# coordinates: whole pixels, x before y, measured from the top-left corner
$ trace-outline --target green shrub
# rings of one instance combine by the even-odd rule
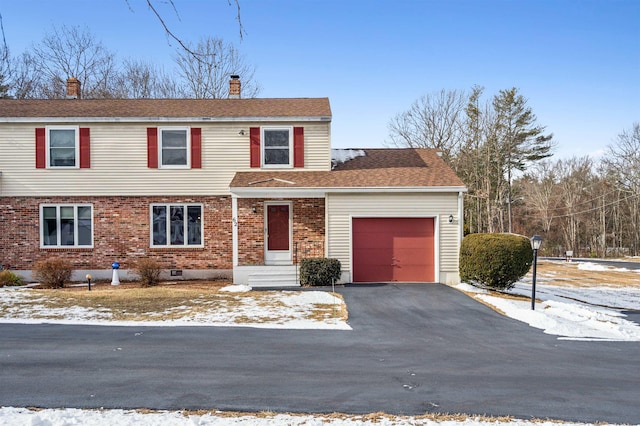
[[[341,276],[341,265],[339,260],[331,258],[306,258],[301,261],[300,266],[300,281],[302,285],[319,286],[330,285],[334,282],[339,280]]]
[[[58,258],[51,258],[36,262],[33,268],[33,275],[36,280],[39,281],[40,285],[46,288],[62,288],[65,282],[70,280],[72,273],[72,266],[70,262],[66,260]]]
[[[162,268],[159,262],[153,259],[147,258],[138,261],[134,269],[136,273],[139,277],[141,287],[149,287],[157,285],[160,281],[160,276]]]
[[[496,289],[509,289],[528,272],[532,264],[533,252],[529,239],[523,236],[511,234],[470,234],[463,239],[460,252],[460,277],[463,282],[468,282]]]
[[[24,279],[20,276],[8,270],[2,270],[0,273],[0,287],[9,286],[20,286],[25,284]]]

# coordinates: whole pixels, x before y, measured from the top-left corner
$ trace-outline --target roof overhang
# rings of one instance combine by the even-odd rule
[[[248,116],[246,117],[0,117],[0,122],[7,123],[61,123],[77,122],[88,123],[86,122],[132,123],[187,122],[220,123],[239,122],[243,123],[252,122],[331,122],[331,116],[317,116],[313,117],[305,116],[252,117]]]
[[[467,192],[467,187],[454,187],[343,187],[333,188],[329,187],[307,188],[264,187],[235,187],[229,188],[232,196],[240,198],[323,198],[328,194],[339,193],[343,194],[348,193],[354,194],[365,193],[369,194],[376,193],[454,193]]]

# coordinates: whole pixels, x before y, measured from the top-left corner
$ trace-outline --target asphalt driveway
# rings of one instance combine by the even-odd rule
[[[448,412],[562,419],[571,421],[633,423],[640,422],[640,366],[639,343],[583,342],[561,340],[502,316],[453,289],[440,285],[412,285],[350,285],[337,288],[348,304],[353,331],[277,330],[219,327],[115,327],[0,324],[0,406],[21,406],[99,408],[210,409],[252,411],[335,412],[359,413],[381,411],[399,414],[420,414],[426,412]]]

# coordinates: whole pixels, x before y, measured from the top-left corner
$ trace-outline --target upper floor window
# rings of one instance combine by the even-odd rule
[[[182,169],[187,168],[200,169],[202,166],[202,135],[201,128],[177,127],[151,127],[147,129],[147,164],[149,168],[177,168]]]
[[[266,167],[293,167],[293,157],[292,153],[293,149],[293,132],[291,127],[263,127],[262,130],[262,164]]]
[[[159,144],[159,159],[160,167],[165,168],[189,168],[191,156],[190,153],[190,141],[188,128],[159,128],[158,142]]]
[[[90,168],[90,128],[85,128],[74,126],[49,126],[35,129],[36,155],[36,168],[41,169],[49,168],[52,169],[63,169]]]
[[[40,220],[41,247],[93,247],[93,230],[92,205],[81,205],[65,204],[63,205],[41,205]]]
[[[304,127],[280,126],[268,126],[266,127],[250,127],[250,167],[255,168],[292,168],[290,167],[300,168],[304,167],[305,150]]]
[[[151,206],[151,221],[152,225],[151,234],[152,247],[167,246],[202,246],[203,223],[202,218],[202,205],[198,204],[155,204]]]
[[[47,166],[52,168],[57,167],[77,168],[79,165],[79,134],[78,127],[57,127],[47,127]]]

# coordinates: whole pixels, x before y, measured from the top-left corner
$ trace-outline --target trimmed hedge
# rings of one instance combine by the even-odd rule
[[[302,285],[319,286],[331,285],[334,282],[338,281],[341,276],[341,265],[338,259],[330,258],[304,258],[300,264],[300,281]]]
[[[509,289],[529,271],[533,260],[533,252],[529,238],[520,235],[510,234],[470,234],[463,239],[460,252],[460,277],[462,281],[497,289]]]

